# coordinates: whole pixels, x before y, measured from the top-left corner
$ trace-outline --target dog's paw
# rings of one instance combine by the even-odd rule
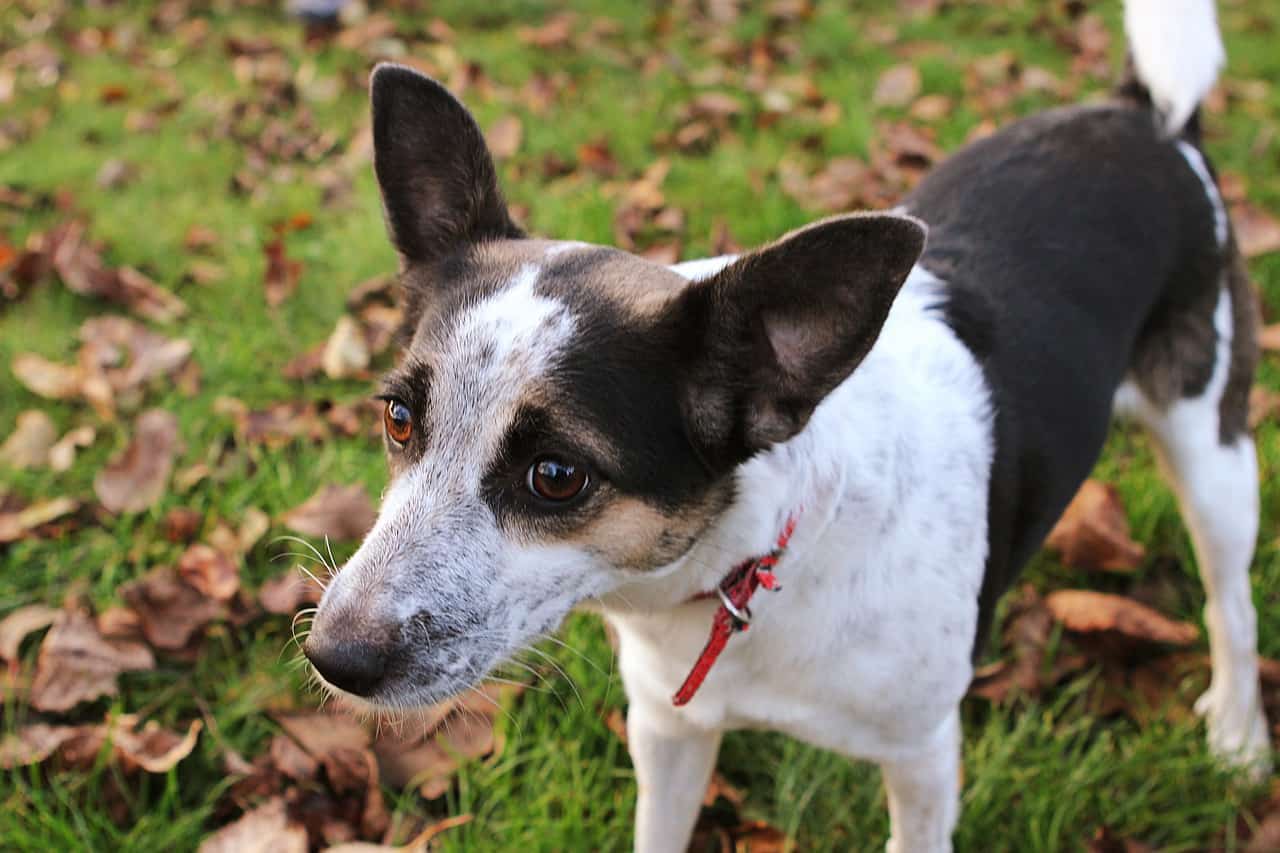
[[[1224,688],[1216,681],[1195,703],[1195,712],[1205,718],[1210,751],[1228,766],[1243,769],[1252,781],[1261,782],[1271,773],[1272,755],[1267,722],[1261,707],[1257,690],[1235,692]]]

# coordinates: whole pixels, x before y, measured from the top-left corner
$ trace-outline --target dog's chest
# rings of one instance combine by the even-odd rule
[[[928,292],[906,292],[878,344],[859,371],[820,408],[799,443],[743,466],[740,505],[714,534],[719,543],[759,538],[759,521],[776,508],[785,516],[791,503],[806,503],[792,546],[778,568],[781,592],[758,592],[752,603],[755,618],[749,630],[733,636],[690,705],[672,709],[669,700],[706,643],[716,604],[702,600],[655,612],[609,611],[621,639],[621,666],[631,700],[662,707],[700,726],[715,728],[768,727],[841,752],[875,758],[908,746],[943,720],[968,684],[978,596],[987,551],[986,518],[991,452],[990,419],[980,372],[966,350],[939,323],[927,320]],[[692,552],[694,564],[715,564],[720,544]],[[798,467],[814,472],[797,494],[786,472]]]

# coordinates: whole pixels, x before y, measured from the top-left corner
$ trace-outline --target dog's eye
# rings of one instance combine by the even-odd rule
[[[384,423],[386,431],[392,440],[399,444],[404,444],[411,437],[413,429],[412,414],[409,408],[402,402],[395,399],[387,400],[384,416]]]
[[[586,488],[589,479],[585,467],[550,457],[543,457],[532,464],[527,472],[526,483],[530,492],[542,500],[560,503],[568,501],[578,496]]]

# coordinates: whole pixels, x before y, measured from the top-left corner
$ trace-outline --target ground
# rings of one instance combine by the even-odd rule
[[[58,606],[72,592],[102,610],[119,603],[118,588],[184,553],[166,534],[172,509],[192,508],[204,533],[257,507],[274,522],[237,568],[250,592],[289,564],[282,515],[327,484],[359,484],[375,497],[386,480],[380,442],[364,434],[262,444],[247,440],[229,397],[254,410],[285,400],[361,401],[375,390],[370,377],[286,379],[284,366],[329,336],[353,285],[394,270],[369,163],[365,78],[376,58],[410,59],[458,89],[504,156],[499,166],[507,196],[531,232],[692,258],[732,243],[750,247],[835,209],[890,202],[935,154],[1014,116],[1103,92],[1123,59],[1118,2],[777,2],[760,4],[581,2],[567,19],[530,0],[398,2],[311,46],[275,3],[74,4],[20,0],[0,11],[0,187],[0,250],[77,218],[113,267],[134,266],[187,303],[188,314],[153,330],[190,341],[200,381],[162,381],[121,404],[113,420],[79,400],[51,401],[29,391],[8,368],[22,352],[73,362],[83,321],[122,309],[71,291],[52,274],[0,308],[0,437],[11,434],[23,410],[44,410],[61,432],[88,423],[98,435],[67,470],[0,468],[0,497],[27,502],[68,495],[83,503],[74,525],[0,546],[0,616],[32,602]],[[1189,706],[1194,678],[1170,692],[1170,713],[1133,714],[1097,703],[1100,665],[1088,665],[1037,695],[995,706],[979,697],[965,703],[964,804],[955,846],[960,850],[1078,850],[1102,830],[1166,850],[1236,849],[1254,832],[1265,790],[1215,768]],[[162,654],[155,669],[122,675],[119,692],[64,714],[39,715],[11,688],[0,711],[5,733],[39,720],[84,721],[129,711],[178,730],[199,718],[205,726],[193,753],[165,773],[124,776],[106,756],[87,771],[30,767],[0,772],[0,848],[20,850],[87,849],[189,850],[228,819],[226,750],[257,756],[278,730],[269,712],[317,705],[291,647],[288,617],[213,622],[192,659]],[[595,617],[578,615],[531,665],[541,678],[497,720],[505,745],[495,756],[465,764],[442,798],[387,788],[387,805],[405,825],[468,813],[473,819],[434,841],[444,850],[627,850],[636,787],[624,746],[606,721],[626,704],[605,634]],[[718,768],[744,799],[711,807],[706,826],[763,820],[804,850],[872,850],[882,847],[888,827],[877,770],[767,733],[728,736]],[[1260,0],[1223,0],[1221,14],[1231,64],[1204,118],[1207,146],[1232,200],[1280,211],[1280,52],[1275,50],[1280,8]],[[1116,487],[1144,556],[1136,573],[1086,574],[1043,554],[1025,576],[1040,592],[1078,585],[1136,596],[1198,626],[1202,601],[1188,539],[1140,434],[1117,430],[1096,476]],[[203,462],[211,472],[184,492],[175,485],[139,513],[97,509],[94,475],[129,443],[137,411],[153,406],[178,417],[177,472]],[[1280,657],[1280,484],[1280,426],[1265,418],[1258,428],[1264,520],[1253,575],[1262,655]],[[280,232],[286,258],[301,264],[295,292],[270,307],[265,298],[266,246]],[[1250,262],[1265,308],[1280,310],[1280,253]],[[1263,362],[1259,384],[1280,390],[1275,357]],[[30,672],[38,653],[33,639],[10,669]],[[856,174],[845,182],[822,167],[837,156]],[[339,560],[354,544],[333,543]]]

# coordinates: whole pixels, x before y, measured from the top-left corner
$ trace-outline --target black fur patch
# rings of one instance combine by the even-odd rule
[[[930,242],[921,263],[946,283],[946,320],[979,360],[995,399],[995,452],[989,499],[990,551],[980,599],[980,617],[974,652],[982,648],[995,604],[1042,541],[1096,461],[1106,437],[1114,395],[1148,337],[1166,334],[1173,318],[1211,308],[1223,278],[1224,255],[1216,243],[1212,208],[1203,186],[1172,140],[1161,139],[1150,112],[1126,104],[1058,109],[1022,121],[953,155],[911,194],[905,207],[930,225]],[[1182,393],[1193,393],[1208,380],[1202,365],[1192,365],[1179,386]]]

